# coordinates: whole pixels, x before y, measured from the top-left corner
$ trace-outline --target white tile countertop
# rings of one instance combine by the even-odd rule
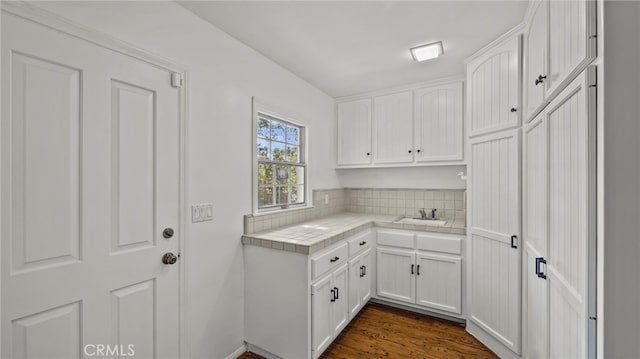
[[[272,230],[242,235],[242,244],[251,245],[305,254],[311,254],[373,226],[387,228],[458,234],[466,234],[466,225],[463,219],[448,220],[443,226],[433,226],[425,224],[403,224],[394,222],[404,216],[390,215],[382,215],[345,212],[329,216],[302,222]]]

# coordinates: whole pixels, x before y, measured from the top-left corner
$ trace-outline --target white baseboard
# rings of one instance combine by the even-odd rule
[[[515,353],[505,346],[500,342],[487,333],[473,322],[471,319],[467,321],[466,331],[474,337],[491,350],[501,358],[506,359],[519,359],[522,357]]]
[[[226,357],[225,359],[236,359],[241,356],[241,355],[247,351],[247,345],[245,342],[244,344]]]
[[[262,356],[268,359],[282,359],[282,358],[267,351],[261,348],[256,346],[249,343],[246,343],[247,351],[250,351],[254,353]]]

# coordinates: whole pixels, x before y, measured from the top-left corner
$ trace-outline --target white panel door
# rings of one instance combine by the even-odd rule
[[[312,340],[312,354],[313,358],[317,358],[327,348],[331,341],[334,330],[331,310],[335,300],[335,292],[332,283],[332,274],[328,274],[311,286],[311,322],[312,328],[311,332]]]
[[[363,271],[362,254],[354,258],[349,261],[349,292],[348,296],[349,314],[349,318],[352,319],[359,312],[362,307],[362,299],[360,296],[362,284]]]
[[[523,90],[524,120],[531,120],[533,115],[539,110],[543,103],[545,95],[545,90],[547,74],[546,70],[547,54],[547,20],[548,16],[546,0],[536,0],[533,4],[534,8],[532,17],[525,32],[524,39],[524,59]]]
[[[379,296],[410,303],[415,303],[415,258],[414,251],[383,248],[377,248],[377,295]]]
[[[469,119],[469,136],[474,136],[516,127],[520,125],[520,102],[519,98],[520,78],[520,35],[508,39],[467,64],[467,112]]]
[[[164,265],[161,260],[165,252],[178,254],[181,231],[179,224],[179,121],[180,92],[170,86],[170,72],[93,44],[3,13],[2,18],[2,199],[2,358],[31,358],[46,357],[75,358],[95,353],[95,345],[132,347],[137,358],[178,358],[179,318],[179,265]],[[172,238],[163,238],[164,228],[173,228]]]
[[[553,93],[568,85],[596,56],[596,1],[590,0],[558,1],[549,1],[549,60],[547,94],[553,96]]]
[[[469,200],[470,210],[470,304],[470,319],[516,353],[520,353],[521,309],[521,255],[519,242],[520,228],[520,129],[515,129],[471,140]]]
[[[415,131],[416,161],[454,161],[463,159],[463,102],[462,98],[463,90],[462,81],[452,84],[437,86],[416,90],[414,94],[415,112]]]
[[[544,269],[543,259],[547,257],[547,221],[548,217],[547,194],[547,129],[544,111],[523,129],[523,249],[524,253],[523,276],[523,330],[526,340],[525,350],[523,354],[524,358],[548,358],[548,296],[547,283],[540,271]]]
[[[332,327],[334,335],[336,335],[345,328],[349,321],[348,289],[348,265],[344,264],[333,272],[332,286],[333,286],[335,302],[333,302],[332,315]]]
[[[458,314],[461,314],[461,302],[462,298],[461,283],[461,257],[423,253],[418,252],[416,255],[416,304]]]
[[[549,284],[549,339],[550,358],[569,358],[586,357],[587,345],[588,310],[587,303],[589,284],[587,275],[591,269],[588,265],[589,248],[593,240],[593,224],[591,212],[595,206],[590,200],[594,192],[591,174],[593,170],[594,158],[594,145],[589,143],[590,137],[594,135],[594,126],[589,115],[589,106],[594,104],[595,96],[595,89],[591,87],[584,72],[552,102],[547,109],[549,165],[549,237],[547,273]]]
[[[381,96],[374,97],[374,114],[373,118],[374,128],[374,149],[373,154],[375,163],[402,163],[413,162],[413,104],[412,106],[413,96],[412,91],[404,92]]]
[[[364,99],[347,102],[337,104],[337,122],[338,144],[338,165],[359,165],[371,163],[371,99]]]

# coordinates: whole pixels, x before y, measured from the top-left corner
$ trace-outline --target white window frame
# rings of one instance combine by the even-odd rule
[[[280,212],[297,209],[311,207],[310,189],[308,179],[308,165],[309,161],[308,148],[308,140],[309,126],[300,120],[300,116],[295,116],[289,111],[282,111],[271,105],[267,105],[253,96],[252,101],[252,185],[253,215]],[[258,160],[257,151],[258,125],[258,118],[259,114],[266,115],[303,128],[302,135],[300,135],[300,151],[302,155],[300,164],[291,164],[294,165],[301,165],[304,169],[303,186],[304,202],[297,204],[291,204],[285,207],[281,207],[277,206],[265,208],[259,208]]]

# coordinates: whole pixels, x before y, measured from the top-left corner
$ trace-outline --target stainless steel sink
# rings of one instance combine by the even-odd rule
[[[426,218],[427,219],[419,218],[403,217],[394,221],[394,223],[421,225],[438,226],[443,226],[447,223],[447,219],[443,218],[436,219]]]

